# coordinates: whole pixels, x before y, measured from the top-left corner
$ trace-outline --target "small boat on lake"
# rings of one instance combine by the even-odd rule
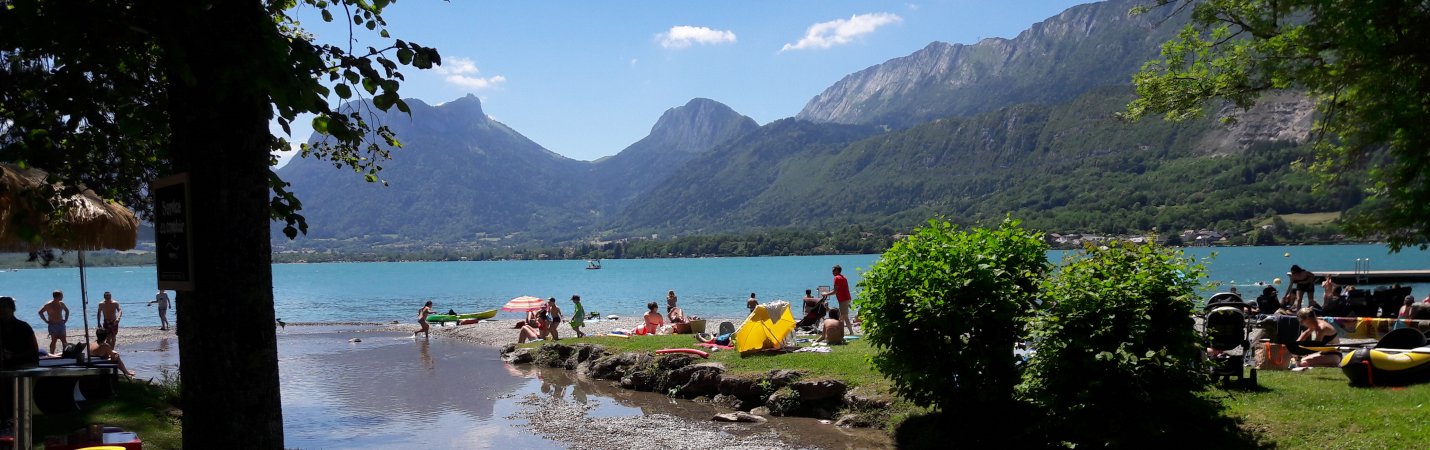
[[[599,259],[589,259],[586,268],[588,270],[597,270],[602,268],[601,263]]]

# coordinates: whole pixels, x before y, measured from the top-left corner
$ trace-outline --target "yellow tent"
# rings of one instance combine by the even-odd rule
[[[734,336],[736,350],[743,354],[764,349],[777,349],[783,347],[795,328],[796,322],[789,310],[788,302],[777,301],[766,305],[758,305],[737,331]]]

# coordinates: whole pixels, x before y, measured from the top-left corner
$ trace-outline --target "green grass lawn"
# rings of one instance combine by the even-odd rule
[[[1311,213],[1283,214],[1279,216],[1289,224],[1314,225],[1320,225],[1330,223],[1340,218],[1341,212],[1323,212],[1319,213]]]
[[[1244,428],[1256,431],[1267,441],[1274,441],[1280,449],[1422,449],[1430,447],[1430,383],[1400,388],[1363,388],[1351,387],[1339,369],[1330,368],[1301,372],[1259,371],[1260,389],[1252,391],[1232,391],[1218,392],[1230,414],[1242,419]]]
[[[866,341],[855,340],[847,345],[831,346],[831,353],[788,353],[766,354],[744,357],[734,350],[724,350],[710,353],[709,361],[723,363],[730,373],[762,373],[777,369],[797,369],[807,372],[806,377],[839,379],[852,386],[863,386],[875,392],[888,392],[890,383],[873,369],[869,359],[876,352]],[[604,345],[611,353],[650,351],[671,348],[696,348],[708,351],[709,349],[694,346],[698,342],[690,335],[660,335],[623,338],[604,336],[593,336],[563,339],[558,342],[566,344],[589,343]],[[538,347],[541,342],[524,344],[528,347]]]
[[[115,396],[73,413],[36,415],[33,430],[35,449],[42,449],[45,437],[51,435],[67,435],[76,430],[84,428],[91,424],[100,424],[120,427],[128,431],[136,432],[143,441],[145,449],[182,449],[180,420],[167,414],[171,407],[166,400],[174,392],[162,386],[138,382],[121,381],[117,383]]]

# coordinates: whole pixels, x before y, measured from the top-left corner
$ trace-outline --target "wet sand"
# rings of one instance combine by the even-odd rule
[[[892,448],[887,436],[875,430],[845,430],[808,418],[776,418],[765,424],[724,424],[711,421],[712,414],[729,411],[717,406],[622,389],[607,382],[580,379],[568,371],[502,363],[495,346],[515,341],[514,320],[459,326],[434,327],[431,339],[411,338],[415,324],[289,324],[278,332],[286,445],[305,448],[649,448]],[[120,330],[118,350],[141,379],[157,379],[177,366],[178,344],[172,330],[162,331],[153,326]],[[593,334],[630,326],[634,320],[589,323],[588,331]]]

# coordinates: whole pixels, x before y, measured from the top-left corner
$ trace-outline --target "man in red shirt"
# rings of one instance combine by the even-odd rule
[[[847,279],[842,274],[842,266],[836,265],[831,269],[834,276],[834,287],[833,292],[826,292],[822,294],[822,299],[827,299],[830,295],[834,295],[838,301],[840,319],[848,330],[851,335],[855,333],[854,328],[850,319],[851,315],[850,311],[852,298],[849,288]]]

